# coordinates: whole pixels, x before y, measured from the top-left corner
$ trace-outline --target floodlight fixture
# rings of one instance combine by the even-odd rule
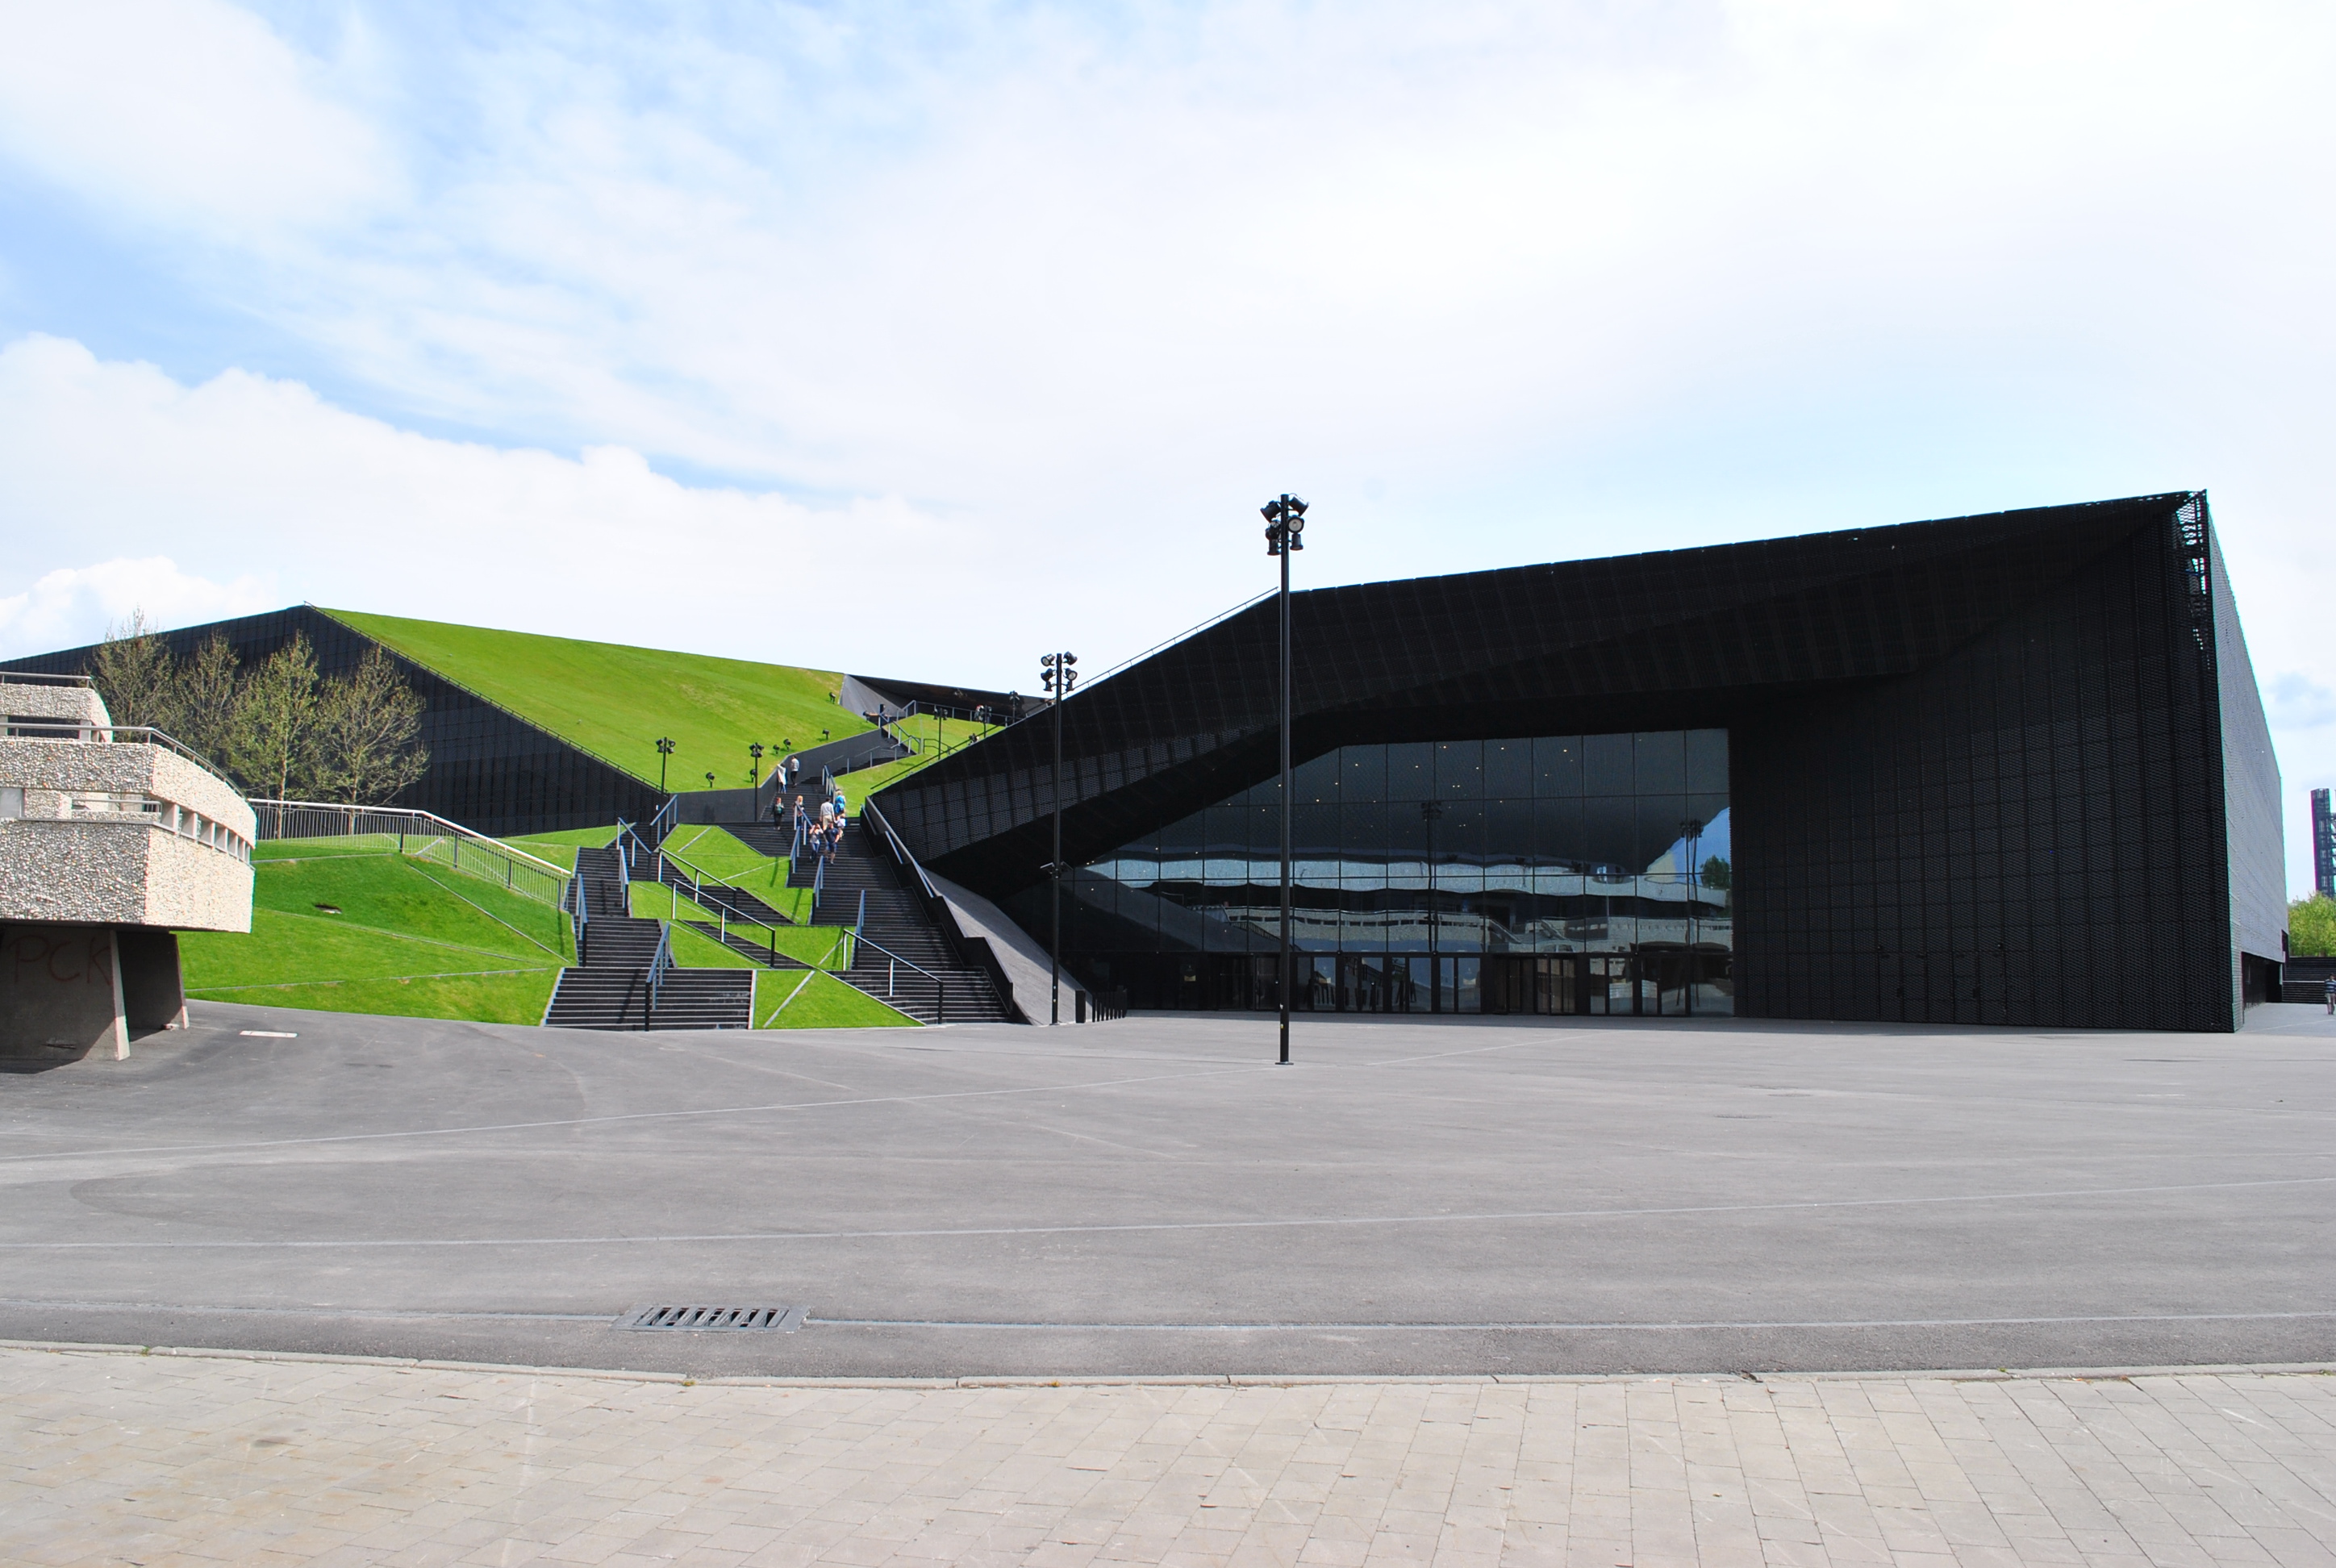
[[[1290,1062],[1290,1007],[1293,979],[1292,964],[1293,801],[1291,722],[1292,706],[1292,652],[1290,555],[1303,548],[1302,532],[1306,502],[1286,492],[1261,506],[1269,554],[1280,561],[1278,603],[1280,833],[1280,881],[1278,1002],[1280,1024],[1279,1061],[1283,1066]]]
[[[1042,685],[1054,699],[1054,759],[1049,788],[1053,798],[1053,858],[1040,869],[1050,883],[1052,920],[1050,1002],[1050,1025],[1060,1022],[1061,930],[1062,884],[1065,873],[1062,843],[1064,797],[1062,786],[1064,705],[1077,679],[1076,653],[1057,650],[1041,655]],[[1018,697],[1009,695],[1009,698],[1018,704]]]

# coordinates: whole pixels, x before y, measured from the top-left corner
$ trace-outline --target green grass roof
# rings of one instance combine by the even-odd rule
[[[869,723],[832,700],[843,678],[834,672],[340,610],[328,614],[460,685],[649,783],[660,777],[655,739],[666,735],[676,742],[667,779],[671,789],[704,789],[710,770],[719,788],[741,787],[749,782],[748,743],[800,750],[820,743],[822,729],[836,738],[871,729]]]

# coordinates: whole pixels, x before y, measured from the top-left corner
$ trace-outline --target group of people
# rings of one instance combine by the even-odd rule
[[[823,861],[832,861],[842,844],[848,823],[846,793],[839,786],[832,799],[820,802],[814,816],[806,806],[803,795],[798,793],[784,817],[793,833],[803,840],[809,848]]]

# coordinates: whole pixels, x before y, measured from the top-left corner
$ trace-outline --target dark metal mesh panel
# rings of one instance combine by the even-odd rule
[[[1823,694],[1785,695],[1737,721],[1739,1010],[1757,1016],[1922,1022],[2228,1029],[2234,1026],[2230,912],[2212,627],[2199,628],[2185,539],[2166,510],[1977,636],[1908,676]]]
[[[1738,856],[1738,1008],[1776,1017],[2230,1028],[2235,1015],[2232,863],[2265,854],[2263,823],[2225,817],[2222,680],[2217,647],[2238,636],[2234,610],[2222,610],[2203,497],[2185,492],[1720,547],[1319,590],[1296,597],[1297,756],[1307,760],[1344,744],[1724,726],[1731,735]],[[1085,691],[1066,706],[1066,852],[1083,863],[1271,774],[1274,612],[1268,603],[1233,617]],[[935,870],[1001,901],[1033,884],[1047,855],[1052,720],[1042,715],[885,791],[886,812]]]
[[[424,701],[421,739],[431,754],[426,775],[389,803],[428,811],[482,833],[499,836],[597,826],[618,819],[642,821],[654,814],[662,797],[652,786],[390,649],[402,674]],[[302,607],[182,628],[163,635],[181,658],[216,633],[228,638],[247,669],[269,657],[302,631],[309,638],[322,674],[333,677],[352,672],[375,645],[373,639],[312,607]],[[92,650],[87,647],[8,661],[4,667],[45,673],[82,673]]]

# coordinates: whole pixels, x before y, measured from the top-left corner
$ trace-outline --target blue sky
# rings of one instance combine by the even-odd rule
[[[298,599],[800,662],[1025,686],[1041,644],[1107,664],[1264,586],[1258,500],[1293,488],[1314,502],[1303,575],[1330,583],[2210,486],[2289,783],[2292,880],[2302,881],[2302,792],[2336,780],[2323,433],[2331,425],[2330,10],[2324,5],[1746,0],[1728,4],[540,6],[94,1],[7,6],[0,113],[0,651],[83,641],[135,604],[173,624]]]

